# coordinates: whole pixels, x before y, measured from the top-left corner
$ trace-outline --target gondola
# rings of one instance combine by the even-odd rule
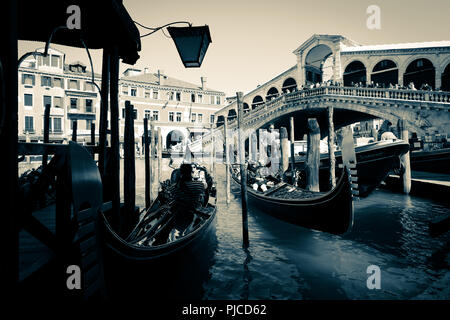
[[[122,300],[138,301],[142,299],[185,299],[186,295],[202,297],[198,285],[208,273],[208,255],[215,233],[216,206],[215,189],[208,183],[209,200],[205,200],[204,206],[196,212],[198,218],[190,231],[171,241],[169,235],[174,217],[171,209],[173,202],[170,192],[171,183],[167,181],[162,186],[162,190],[149,209],[142,213],[140,220],[127,237],[121,237],[113,228],[109,222],[108,210],[103,215],[102,213],[105,263],[105,277],[107,285],[107,291],[111,300]]]
[[[274,186],[265,191],[254,190],[251,186],[247,189],[247,194],[250,207],[254,207],[261,211],[281,220],[303,227],[335,234],[343,234],[350,230],[353,224],[353,198],[351,185],[348,170],[342,170],[342,174],[338,180],[335,188],[327,192],[318,192],[318,193],[307,191],[277,180]],[[239,164],[232,166],[232,174],[233,180],[236,184],[240,184],[239,169]],[[289,198],[293,194],[297,194],[294,198]]]

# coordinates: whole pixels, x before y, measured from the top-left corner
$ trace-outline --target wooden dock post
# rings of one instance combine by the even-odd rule
[[[102,58],[102,76],[100,97],[101,97],[99,132],[99,146],[98,165],[100,173],[103,180],[105,173],[105,156],[107,140],[108,109],[109,91],[109,84],[110,62],[110,55],[108,49],[104,48]]]
[[[307,151],[306,172],[307,181],[306,190],[318,192],[320,191],[319,184],[319,176],[320,154],[320,129],[317,120],[314,118],[308,119]]]
[[[329,162],[329,179],[330,187],[331,189],[335,188],[336,184],[335,171],[335,162],[336,164],[335,157],[335,136],[334,127],[333,112],[334,110],[332,106],[328,106],[327,110],[328,112],[328,140]]]
[[[137,217],[134,217],[135,207],[135,150],[134,127],[134,119],[133,106],[128,99],[125,103],[125,121],[124,144],[124,209],[123,218],[124,224],[123,228],[128,232],[135,221]]]
[[[250,141],[250,148],[249,146],[250,154],[249,159],[251,159],[255,164],[258,160],[258,141],[256,132],[252,132],[250,136],[249,143]]]
[[[155,139],[154,128],[152,120],[150,120],[150,135],[149,156],[149,169],[150,183],[150,187],[149,191],[150,201],[153,201],[153,195],[154,175],[154,167],[155,149],[154,145]]]
[[[225,120],[224,125],[224,145],[225,163],[225,167],[226,187],[226,200],[227,206],[230,202],[230,164],[229,149],[229,145],[227,128],[228,124],[227,125],[227,120]]]
[[[210,157],[210,173],[212,177],[214,177],[215,161],[215,142],[214,131],[212,127],[210,131],[211,138]]]
[[[289,166],[289,147],[290,149],[288,137],[287,130],[285,127],[281,127],[280,130],[280,146],[281,151],[280,172],[280,176],[283,177],[285,172],[288,170]]]
[[[150,188],[150,165],[149,146],[148,125],[148,118],[144,118],[144,152],[145,156],[144,160],[145,166],[145,207],[147,210],[150,206],[151,202],[150,193],[151,193]]]
[[[90,143],[93,147],[94,146],[96,145],[95,132],[95,123],[93,122],[92,121],[91,126],[90,131],[91,129],[90,136],[91,140]]]
[[[75,119],[74,121],[73,119],[72,126],[72,140],[73,142],[77,142],[77,119]]]
[[[46,104],[48,105],[45,105],[44,118],[44,123],[43,142],[45,143],[49,143],[49,137],[50,113],[50,104]],[[47,152],[45,150],[42,157],[42,167],[44,168],[47,166],[48,156]]]
[[[247,201],[247,172],[245,158],[245,138],[243,134],[242,122],[243,118],[243,92],[237,92],[238,119],[238,128],[239,162],[240,166],[241,186],[241,197],[242,211],[243,233],[243,247],[247,249],[249,245],[248,224],[248,217],[247,210],[248,212]]]
[[[116,230],[121,234],[122,228],[122,219],[120,213],[120,173],[119,138],[119,102],[118,98],[119,76],[119,60],[118,49],[115,45],[112,49],[110,59],[110,107],[111,151],[110,155],[111,169],[111,185],[112,207],[112,215],[115,225]]]
[[[411,190],[411,174],[410,155],[409,150],[408,152],[401,156],[400,157],[400,163],[402,171],[401,175],[402,177],[402,181],[403,191],[405,194],[409,194]],[[401,134],[401,139],[407,142],[409,141],[409,135],[405,120],[400,119],[398,122],[399,129]]]
[[[290,117],[290,140],[291,138],[290,145],[290,150],[291,158],[290,156],[291,168],[291,173],[292,179],[291,183],[294,185],[298,184],[297,183],[296,179],[295,160],[295,134],[294,121],[294,117]]]
[[[158,137],[157,146],[157,154],[158,172],[158,189],[159,191],[159,187],[162,180],[162,142],[161,127],[158,127],[157,130],[157,139]]]

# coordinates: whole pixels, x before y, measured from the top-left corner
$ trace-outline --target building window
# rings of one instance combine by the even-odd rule
[[[153,113],[153,121],[159,121],[159,112],[158,110],[154,110]]]
[[[144,110],[144,118],[149,119],[151,118],[151,110]]]
[[[51,96],[43,96],[43,105],[44,109],[48,104],[51,108],[51,104],[52,98]]]
[[[60,56],[52,55],[51,58],[51,66],[54,67],[59,67],[59,62]]]
[[[135,88],[131,88],[131,96],[136,96],[137,94],[137,89]]]
[[[191,102],[194,102],[195,104],[196,100],[196,96],[193,92],[191,95]]]
[[[53,118],[53,132],[57,133],[61,133],[62,131],[62,118],[58,117],[54,117],[56,118]]]
[[[145,98],[148,98],[146,99],[150,98],[150,90],[146,89],[145,90]]]
[[[203,114],[200,114],[199,112],[198,117],[198,122],[201,123],[203,122]]]
[[[203,98],[202,94],[198,94],[198,103],[202,103],[203,102]]]
[[[77,98],[70,98],[70,108],[73,109],[77,109],[78,107]]]
[[[168,99],[169,100],[171,101],[174,100],[174,92],[173,91],[169,91],[168,93],[167,91]]]
[[[50,56],[48,55],[46,56],[42,56],[42,65],[46,66],[50,66]]]
[[[33,106],[33,95],[31,94],[24,94],[24,105],[27,106]]]
[[[158,90],[153,90],[153,99],[158,99],[159,95],[159,94]]]
[[[215,96],[211,96],[210,99],[210,103],[213,104],[215,103]]]
[[[122,86],[122,94],[124,95],[128,95],[128,86],[124,86],[126,85]]]
[[[213,113],[211,116],[210,114],[210,123],[213,124],[214,124],[215,116]]]
[[[34,86],[35,84],[35,76],[30,74],[22,74],[22,84],[26,85],[30,85]]]
[[[216,104],[219,105],[221,104],[221,100],[220,96],[217,96],[216,99]]]
[[[79,90],[79,85],[78,80],[69,80],[69,89],[75,90]]]
[[[86,99],[85,102],[86,112],[93,112],[92,105],[92,100],[90,99]]]
[[[181,118],[182,114],[181,112],[177,112],[176,115],[176,122],[181,122]]]
[[[54,77],[53,82],[54,87],[63,88],[64,88],[64,84],[63,79],[59,78],[55,78]]]
[[[196,122],[196,113],[192,113],[191,116],[191,121],[192,123]]]
[[[88,91],[92,91],[93,93],[94,89],[94,84],[91,82],[85,82],[85,90]]]
[[[34,132],[34,130],[33,117],[31,116],[25,116],[25,131],[28,132]]]
[[[52,86],[51,84],[52,80],[51,82],[51,77],[46,76],[42,76],[41,79],[41,86],[46,86],[50,87]]]
[[[62,108],[63,106],[63,98],[61,97],[54,97],[53,99],[54,105],[54,107],[58,108]]]
[[[174,122],[174,112],[169,112],[169,122]]]
[[[86,119],[85,122],[86,127],[85,128],[86,130],[90,130],[91,129],[91,125],[93,122],[93,120],[91,119]]]
[[[181,101],[181,92],[176,92],[176,101]]]

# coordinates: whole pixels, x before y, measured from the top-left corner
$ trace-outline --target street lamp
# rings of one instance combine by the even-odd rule
[[[174,42],[183,63],[186,68],[200,67],[201,65],[209,45],[212,42],[209,28],[206,24],[205,26],[193,27],[192,26],[186,27],[167,27],[168,31]]]

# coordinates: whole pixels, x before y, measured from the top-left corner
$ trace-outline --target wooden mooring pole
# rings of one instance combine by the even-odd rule
[[[294,117],[290,117],[290,150],[291,158],[290,156],[291,166],[291,173],[292,179],[291,184],[296,185],[297,184],[295,170],[295,134],[294,121]]]
[[[289,142],[288,137],[287,130],[285,127],[281,127],[280,130],[280,144],[281,154],[280,169],[280,173],[281,177],[283,177],[285,172],[288,170],[289,164]]]
[[[400,155],[401,174],[402,181],[403,191],[405,194],[409,194],[411,190],[411,174],[410,155],[409,150],[408,152],[401,156]],[[401,139],[407,142],[409,141],[409,135],[405,120],[400,119],[398,122],[399,129],[401,134]]]
[[[93,147],[94,146],[96,145],[95,132],[95,123],[93,122],[92,121],[91,126],[90,131],[91,129],[90,136],[91,140],[90,143]]]
[[[248,223],[248,217],[247,210],[248,212],[247,199],[247,172],[245,158],[245,138],[242,131],[243,109],[243,92],[237,92],[238,119],[238,123],[239,157],[240,170],[241,182],[241,196],[242,212],[243,234],[243,247],[246,248],[249,246]]]
[[[43,142],[45,143],[49,143],[49,134],[50,128],[49,130],[50,120],[50,104],[46,104],[48,105],[45,105],[44,118],[44,123]],[[47,152],[45,150],[42,157],[42,167],[44,168],[47,166],[48,156]]]
[[[307,180],[306,190],[318,192],[320,191],[319,184],[319,176],[320,154],[320,129],[317,120],[314,118],[308,120],[307,148],[306,174]]]
[[[145,166],[145,206],[147,210],[150,206],[151,202],[150,193],[151,193],[150,188],[150,165],[149,146],[148,125],[148,118],[144,118],[144,152],[145,156],[144,160]]]
[[[329,162],[329,179],[330,187],[331,189],[335,188],[336,184],[335,171],[335,162],[336,164],[335,157],[335,135],[334,128],[333,111],[333,107],[329,105],[327,109],[328,113],[328,140]]]
[[[109,90],[110,59],[110,55],[108,49],[104,48],[103,50],[102,63],[102,76],[100,97],[101,97],[99,132],[99,144],[98,165],[100,173],[103,180],[105,173],[105,158],[107,139],[108,110]]]
[[[159,187],[162,180],[162,142],[161,127],[158,127],[157,130],[157,140],[158,138],[157,145],[157,154],[158,172],[158,189],[159,191]]]
[[[133,106],[128,99],[125,103],[125,121],[124,144],[124,209],[123,218],[124,224],[123,228],[128,232],[136,219],[135,214],[135,151],[134,126],[134,119]]]
[[[153,193],[154,175],[154,171],[155,145],[154,147],[155,138],[154,127],[152,122],[150,119],[150,135],[149,156],[149,166],[150,186],[149,191],[150,201],[153,201]]]
[[[213,128],[211,128],[210,133],[211,137],[210,156],[210,173],[212,177],[214,177],[215,157],[215,141],[214,132]]]
[[[227,119],[225,119],[224,124],[224,145],[225,163],[225,167],[226,187],[226,203],[229,204],[230,202],[230,164],[229,149],[229,145],[227,128],[228,124],[227,123]]]

